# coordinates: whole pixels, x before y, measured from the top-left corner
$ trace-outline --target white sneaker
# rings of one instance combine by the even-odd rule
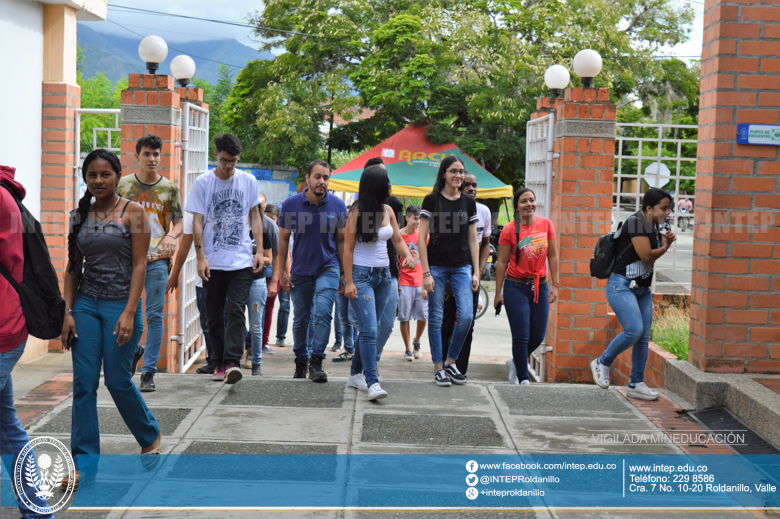
[[[376,400],[383,399],[387,397],[387,392],[381,388],[380,383],[373,383],[368,390],[368,400]]]
[[[526,386],[530,385],[530,381],[526,379],[521,382],[520,381],[520,385],[526,385]]]
[[[355,388],[362,391],[368,391],[368,389],[364,375],[361,373],[359,373],[354,375],[350,374],[347,381],[348,386]]]
[[[603,365],[599,363],[598,358],[591,360],[590,366],[593,378],[595,384],[604,389],[608,388],[610,383],[609,374],[609,367]]]
[[[629,387],[627,391],[627,397],[634,398],[652,401],[659,399],[659,394],[655,391],[647,386],[644,382],[636,384],[634,388]]]
[[[512,357],[506,361],[506,363],[509,373],[508,377],[509,379],[509,383],[513,385],[518,385],[519,382],[515,366]]]

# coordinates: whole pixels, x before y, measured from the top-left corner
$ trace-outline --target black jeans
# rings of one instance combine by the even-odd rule
[[[442,328],[441,327],[443,359],[446,361],[450,341],[455,327],[456,317],[456,304],[455,297],[451,295],[445,301],[444,306]],[[456,362],[456,366],[461,373],[466,374],[468,367],[473,335],[475,319],[473,319],[472,324],[465,339]],[[473,293],[473,317],[477,315],[479,290]]]
[[[226,367],[231,364],[239,365],[243,351],[245,328],[245,310],[252,282],[252,267],[244,269],[233,271],[210,270],[210,280],[203,282],[208,329],[213,351],[212,356],[212,361],[216,367]]]

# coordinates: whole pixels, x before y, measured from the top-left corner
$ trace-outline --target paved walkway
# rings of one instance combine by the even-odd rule
[[[345,385],[349,367],[326,359],[327,385],[292,379],[293,358],[289,348],[280,348],[275,355],[266,356],[263,366],[264,378],[247,376],[235,387],[214,382],[207,376],[192,374],[159,374],[155,378],[159,391],[143,394],[163,430],[163,453],[234,454],[515,454],[538,453],[581,454],[673,454],[687,452],[730,452],[722,447],[700,447],[692,451],[689,446],[600,444],[593,437],[601,432],[629,431],[643,433],[699,428],[697,424],[683,419],[676,404],[667,398],[653,405],[632,403],[618,387],[605,391],[591,385],[549,384],[527,387],[511,386],[504,380],[506,369],[502,362],[476,361],[469,371],[470,383],[443,389],[433,385],[430,358],[410,363],[395,355],[388,355],[379,363],[389,397],[377,403],[367,401],[365,395]],[[25,381],[19,387],[39,382],[36,389],[17,393],[17,401],[31,436],[53,436],[68,444],[71,419],[69,354],[50,354],[17,367],[13,380]],[[140,450],[122,421],[107,391],[101,386],[98,396],[102,451],[107,454],[134,454]],[[593,511],[558,511],[542,509],[532,512],[490,512],[492,517],[606,517],[610,513]],[[116,512],[112,513],[69,513],[64,517],[216,517],[209,513]],[[330,517],[391,518],[401,512],[314,512],[277,514],[284,517]],[[485,516],[476,511],[403,513],[417,518]],[[710,518],[712,513],[663,513],[663,517]],[[659,517],[657,513],[618,512],[617,517]],[[18,518],[18,510],[0,507],[0,519]],[[218,517],[256,517],[256,514],[222,514]],[[425,488],[426,481],[409,482],[410,488]],[[749,512],[729,515],[753,517]]]

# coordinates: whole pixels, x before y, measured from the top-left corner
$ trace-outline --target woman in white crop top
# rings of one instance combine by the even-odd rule
[[[394,213],[384,202],[390,195],[391,186],[386,169],[380,166],[372,166],[363,171],[360,182],[357,206],[350,211],[345,231],[344,266],[346,283],[345,294],[350,300],[350,319],[360,331],[347,385],[367,391],[369,401],[384,398],[388,395],[379,385],[376,372],[376,354],[377,318],[382,314],[392,288],[386,241],[391,238],[399,255],[405,258],[403,263],[406,268],[414,268],[414,261],[400,234]]]

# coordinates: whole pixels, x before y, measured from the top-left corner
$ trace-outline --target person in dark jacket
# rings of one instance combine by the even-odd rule
[[[4,469],[11,471],[19,455],[29,441],[29,437],[18,419],[14,405],[13,387],[11,373],[24,352],[28,337],[26,322],[17,292],[4,276],[0,276],[0,357],[0,455],[13,455],[13,463]],[[15,180],[15,168],[0,165],[0,181],[9,187],[0,187],[0,262],[17,282],[23,282],[24,257],[21,214],[15,199],[8,189],[10,188],[19,199],[24,199],[26,192],[25,188]],[[31,509],[15,494],[23,519],[47,519],[53,517],[45,501],[32,493],[25,498],[42,509],[44,513],[37,512]]]

